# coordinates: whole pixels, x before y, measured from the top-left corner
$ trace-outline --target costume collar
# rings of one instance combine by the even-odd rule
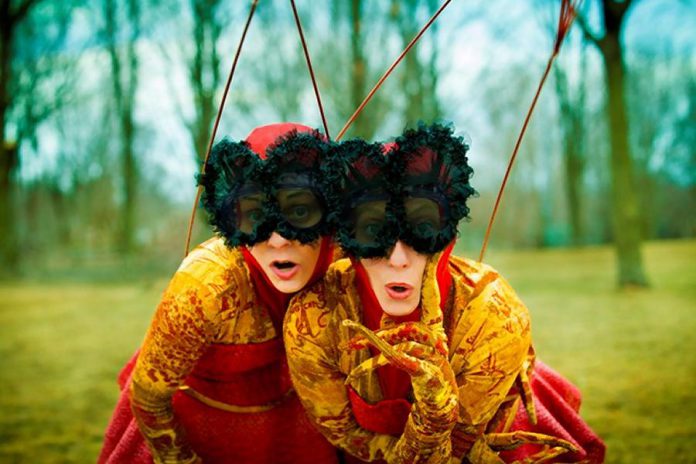
[[[282,324],[288,304],[294,293],[290,294],[279,291],[270,280],[257,261],[246,246],[240,246],[241,253],[247,266],[256,297],[261,306],[267,309],[277,333],[282,333]],[[312,275],[308,283],[304,288],[308,287],[320,279],[326,272],[333,259],[333,254],[334,244],[330,237],[324,236],[321,239],[319,256]]]

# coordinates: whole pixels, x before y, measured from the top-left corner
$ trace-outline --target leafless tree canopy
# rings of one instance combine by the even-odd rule
[[[26,272],[52,255],[78,259],[107,255],[179,254],[195,192],[194,175],[205,153],[222,92],[250,3],[203,0],[96,0],[0,0],[0,254],[4,273]],[[523,145],[492,238],[492,246],[576,246],[614,242],[620,285],[643,285],[647,282],[640,252],[643,239],[693,237],[696,175],[696,39],[678,18],[695,14],[686,2],[675,2],[660,12],[666,19],[646,25],[651,2],[596,0],[585,2],[545,88]],[[477,198],[472,201],[472,222],[462,224],[459,242],[465,253],[477,254],[504,167],[551,47],[557,2],[497,0],[484,2],[453,2],[366,107],[346,136],[386,140],[420,121],[448,120],[471,140]],[[384,71],[441,3],[434,0],[297,2],[332,135],[340,129]],[[322,127],[289,2],[272,0],[259,2],[229,95],[218,135],[241,139],[256,125],[286,120]],[[197,239],[210,233],[200,219]]]

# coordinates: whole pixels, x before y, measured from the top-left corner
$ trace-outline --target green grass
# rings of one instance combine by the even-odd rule
[[[0,372],[0,463],[93,463],[99,451],[103,432],[118,393],[115,378],[120,368],[139,345],[165,282],[154,285],[132,284],[59,284],[17,283],[0,285],[0,358],[2,362]]]
[[[696,457],[693,446],[696,441],[696,297],[696,241],[652,243],[645,248],[646,267],[651,283],[651,289],[618,292],[615,287],[614,255],[608,248],[594,248],[577,251],[554,250],[539,252],[520,252],[498,256],[491,254],[489,261],[501,271],[518,291],[531,310],[534,336],[538,356],[573,381],[582,390],[584,399],[581,413],[607,444],[607,463],[695,463]]]
[[[647,290],[620,292],[615,289],[613,252],[608,247],[524,252],[489,252],[487,260],[505,275],[532,310],[534,339],[539,357],[578,385],[585,395],[581,413],[608,444],[607,463],[696,463],[696,454],[690,447],[696,440],[696,240],[650,243],[645,249],[646,266],[652,286]],[[166,280],[149,278],[135,283],[120,280],[116,283],[66,281],[0,283],[0,463],[94,463],[100,447],[101,437],[118,394],[114,377],[141,341]]]

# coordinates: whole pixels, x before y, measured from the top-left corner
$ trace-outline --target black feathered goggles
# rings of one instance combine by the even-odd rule
[[[267,240],[274,231],[288,239],[309,243],[328,233],[326,217],[327,207],[320,180],[320,166],[330,146],[318,132],[301,132],[293,131],[281,137],[266,150],[266,158],[262,159],[252,151],[246,142],[235,142],[225,139],[215,145],[205,172],[198,180],[203,186],[202,204],[209,214],[210,222],[218,233],[224,237],[228,246],[251,245]]]
[[[458,222],[468,214],[467,198],[476,192],[468,183],[472,173],[466,158],[468,146],[447,127],[437,124],[406,131],[390,145],[370,144],[360,140],[347,141],[336,147],[328,161],[332,167],[329,182],[332,212],[331,216],[339,242],[346,252],[358,258],[386,257],[399,239],[420,253],[429,254],[440,252],[456,237]]]

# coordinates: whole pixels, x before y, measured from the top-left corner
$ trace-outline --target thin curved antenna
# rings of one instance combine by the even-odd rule
[[[291,4],[297,27],[307,64],[311,79],[321,116],[326,136],[330,140],[330,135],[320,95],[316,81],[310,57],[304,36],[303,30],[294,0],[291,0]]]
[[[343,136],[370,100],[383,83],[404,57],[447,6],[452,0],[446,0],[417,34],[409,43],[397,58],[382,76],[365,98],[363,101],[346,123],[337,136],[335,141],[339,141]]]
[[[201,175],[205,173],[206,166],[212,149],[213,142],[216,136],[221,117],[232,80],[247,33],[253,16],[257,6],[258,0],[252,0],[248,17],[230,70],[221,101],[218,110],[214,126],[209,139],[206,155],[201,170]],[[184,258],[188,255],[195,217],[202,190],[202,186],[199,184],[189,223],[186,240]]]
[[[479,261],[482,262],[488,244],[493,224],[513,165],[515,160],[523,138],[542,89],[551,69],[553,63],[560,49],[562,43],[576,16],[577,9],[582,0],[580,0],[573,5],[570,0],[562,0],[559,19],[557,34],[553,49],[540,82],[537,88],[535,95],[526,115],[522,128],[519,134],[511,156],[507,166],[505,174],[497,195],[493,210],[489,220],[479,257]]]

